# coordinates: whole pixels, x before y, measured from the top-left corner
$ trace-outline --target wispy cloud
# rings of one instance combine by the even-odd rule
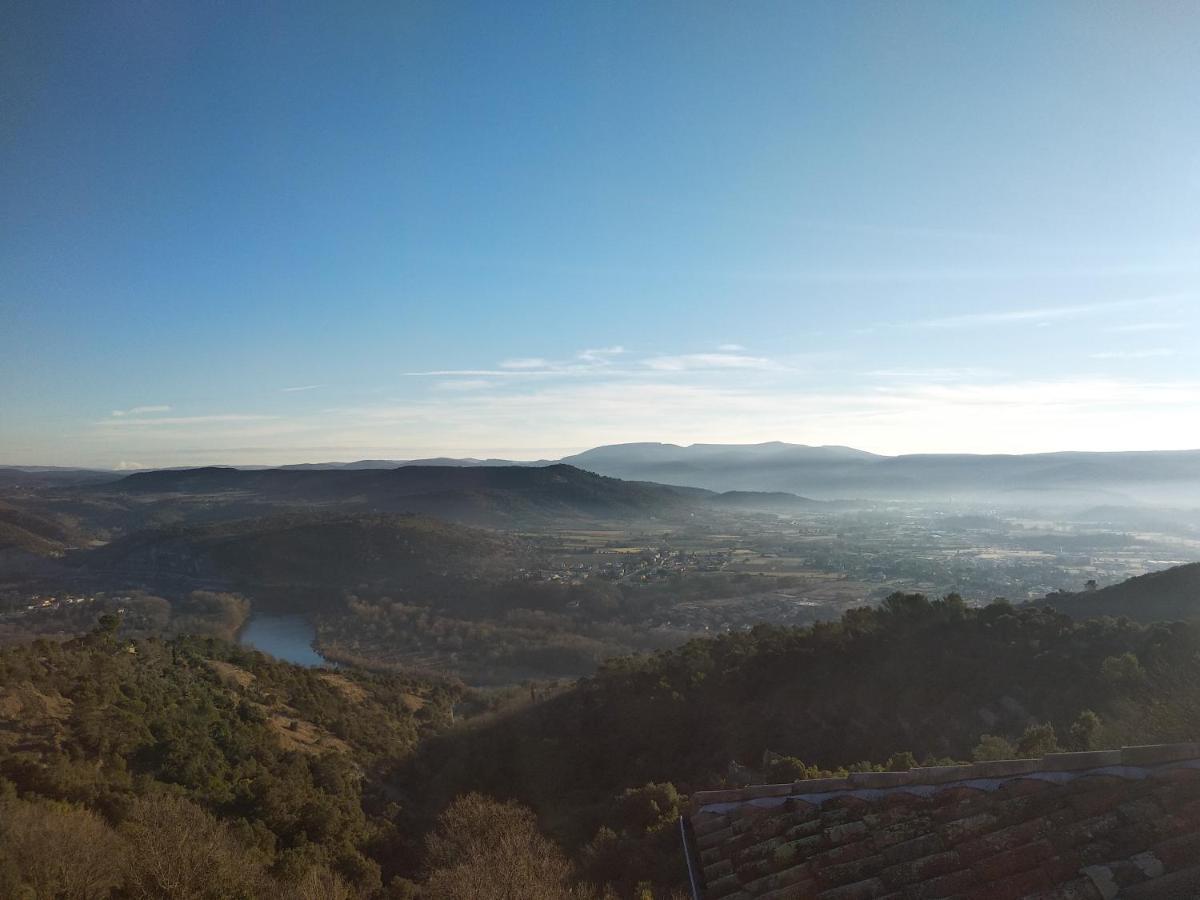
[[[302,392],[310,391],[326,387],[326,384],[313,384],[309,385],[305,385],[281,388],[281,392],[287,393]]]
[[[435,382],[434,387],[439,390],[458,391],[470,391],[487,389],[494,386],[496,382],[486,379],[458,379]]]
[[[1173,300],[1182,299],[1182,295],[1168,295],[1095,303],[1006,310],[997,310],[926,319],[915,323],[919,327],[944,329],[978,327],[982,326],[1050,322],[1081,318],[1116,311],[1153,305]]]
[[[275,417],[231,413],[180,417],[110,417],[80,436],[82,443],[113,460],[137,460],[160,465],[183,459],[193,462],[283,462],[368,456],[413,457],[412,444],[422,444],[421,456],[505,456],[517,458],[555,458],[572,449],[625,441],[656,440],[676,443],[784,440],[812,444],[847,444],[878,452],[1025,452],[1059,449],[1161,449],[1200,446],[1200,382],[1089,377],[1017,379],[981,368],[881,369],[862,374],[854,387],[836,379],[793,378],[798,369],[656,369],[637,363],[613,378],[608,368],[592,379],[445,379],[394,401]]]
[[[578,359],[587,363],[598,365],[607,365],[611,362],[612,358],[625,354],[627,352],[623,346],[618,345],[616,346],[588,349],[582,351],[577,354]]]
[[[1000,377],[1004,374],[998,370],[981,367],[939,367],[937,368],[911,369],[878,369],[864,373],[868,378],[906,384],[927,382],[942,383],[958,383],[984,379],[992,379]]]
[[[1169,348],[1154,348],[1156,349],[1134,350],[1100,351],[1089,354],[1090,358],[1100,360],[1134,360],[1167,357],[1174,355],[1175,351]]]
[[[559,370],[547,368],[548,369],[446,369],[404,372],[404,376],[417,377],[423,376],[436,377],[490,377],[518,378],[547,376],[565,373]]]
[[[185,426],[214,423],[229,422],[252,422],[276,419],[278,416],[237,414],[217,414],[209,415],[174,417],[132,418],[128,417],[103,420],[95,424],[102,426],[110,427],[117,426],[127,427],[140,426],[155,427],[172,426]]]
[[[1180,322],[1150,321],[1109,326],[1104,329],[1107,333],[1138,333],[1164,331],[1184,327]]]
[[[646,359],[643,364],[650,369],[663,372],[677,372],[722,369],[768,370],[782,368],[779,364],[768,358],[726,352],[728,353],[701,353],[670,356],[657,356]]]
[[[866,389],[829,389],[699,380],[690,382],[647,377],[625,381],[522,382],[520,391],[482,396],[471,394],[340,412],[346,425],[336,428],[339,437],[375,447],[386,442],[385,436],[423,435],[423,443],[465,449],[471,456],[494,455],[496,448],[520,444],[532,421],[541,423],[537,435],[546,447],[585,447],[625,441],[656,440],[677,443],[782,440],[816,444],[847,444],[881,452],[1029,452],[1087,446],[1094,449],[1141,449],[1200,446],[1200,384],[1096,378],[933,382],[879,385]]]
[[[589,375],[602,371],[609,375],[617,374],[611,365],[614,359],[628,352],[621,345],[580,350],[570,358],[554,360],[542,357],[520,357],[506,359],[498,363],[495,369],[440,369],[404,373],[411,376],[482,378],[515,378]]]
[[[168,412],[173,408],[168,405],[146,405],[133,407],[125,410],[112,410],[111,415],[115,417],[121,417],[160,413]]]
[[[444,378],[524,380],[560,377],[576,379],[624,379],[645,377],[650,373],[676,377],[685,373],[701,374],[707,372],[794,372],[798,357],[794,355],[784,359],[747,354],[741,344],[725,344],[716,352],[705,352],[674,354],[658,353],[636,358],[621,346],[582,350],[569,359],[555,360],[537,357],[507,359],[493,369],[439,369],[404,373],[410,376],[424,376]],[[830,354],[805,354],[806,360]],[[622,365],[613,365],[619,357]]]

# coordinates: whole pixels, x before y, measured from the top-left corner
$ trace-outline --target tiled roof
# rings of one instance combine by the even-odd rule
[[[699,793],[692,797],[691,826],[703,876],[704,900],[792,900],[800,897],[839,900],[963,897],[991,900],[1032,897],[1042,900],[1106,900],[1157,897],[1200,898],[1200,744],[1189,743],[1081,753],[1050,754],[1041,759],[927,768]]]

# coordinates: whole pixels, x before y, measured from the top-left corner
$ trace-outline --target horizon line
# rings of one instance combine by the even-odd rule
[[[683,444],[660,441],[631,441],[591,446],[557,458],[537,457],[499,457],[489,454],[471,456],[471,451],[448,448],[451,452],[461,452],[468,455],[450,456],[443,453],[430,456],[395,457],[370,455],[347,458],[328,457],[315,460],[269,463],[237,463],[229,462],[171,463],[159,465],[143,465],[135,463],[111,465],[71,465],[36,463],[0,462],[0,469],[30,470],[34,469],[128,473],[174,469],[224,468],[237,469],[275,469],[294,466],[345,465],[368,461],[393,462],[402,465],[441,459],[460,461],[478,461],[495,460],[502,463],[557,464],[570,457],[601,449],[646,445],[670,447],[684,450],[699,447],[753,448],[774,445],[813,449],[845,449],[887,459],[927,456],[1021,457],[1072,454],[1114,455],[1143,454],[1198,453],[1200,447],[1092,450],[1073,448],[1033,451],[1021,453],[990,451],[918,451],[899,453],[886,453],[867,450],[845,444],[808,444],[773,440],[752,443],[698,442]]]

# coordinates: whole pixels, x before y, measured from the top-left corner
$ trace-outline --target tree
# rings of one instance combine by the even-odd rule
[[[4,896],[90,900],[105,897],[120,883],[122,862],[126,851],[124,843],[100,817],[89,811],[65,804],[14,800],[0,800],[0,892]]]
[[[439,817],[433,832],[426,838],[426,855],[430,873],[425,894],[432,900],[559,900],[573,895],[570,881],[571,867],[559,848],[540,833],[532,810],[512,802],[505,803],[473,793],[458,797]]]
[[[640,788],[625,789],[611,804],[605,822],[582,852],[582,866],[589,879],[595,884],[603,884],[623,897],[648,898],[665,897],[679,880],[681,873],[678,862],[679,831],[678,824],[685,800],[671,783],[647,783]],[[794,760],[802,770],[804,764]]]
[[[1048,723],[1042,724],[1032,724],[1027,727],[1017,744],[1017,752],[1021,758],[1039,759],[1048,753],[1060,752],[1053,724]]]
[[[288,894],[288,900],[350,900],[354,896],[350,888],[334,873],[322,866],[312,866],[292,885]]]
[[[1101,721],[1098,715],[1091,710],[1085,709],[1080,712],[1070,729],[1070,734],[1074,748],[1080,750],[1089,750],[1094,749],[1098,732],[1101,725]]]
[[[927,597],[920,593],[911,593],[895,592],[887,597],[880,606],[884,611],[896,617],[919,617],[930,611],[931,605]]]
[[[143,797],[135,802],[121,831],[131,846],[126,858],[126,881],[130,896],[150,900],[238,900],[270,895],[273,891],[260,858],[240,845],[220,823],[200,807],[181,797],[170,795]]]
[[[1001,737],[988,734],[983,734],[972,753],[972,759],[978,762],[995,761],[1012,759],[1016,757],[1017,751],[1008,741]]]
[[[1111,656],[1104,659],[1101,666],[1101,673],[1104,679],[1114,685],[1125,687],[1137,687],[1143,685],[1146,680],[1146,674],[1137,656],[1132,652],[1126,652],[1117,656]]]
[[[887,771],[906,771],[919,765],[915,757],[909,750],[892,754],[884,766]]]
[[[636,832],[645,832],[657,829],[665,823],[673,826],[681,813],[682,799],[672,783],[648,783],[642,787],[626,789],[616,800],[614,825],[625,831]]]

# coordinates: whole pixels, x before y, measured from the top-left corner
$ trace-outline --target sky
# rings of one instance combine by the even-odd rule
[[[549,458],[623,441],[844,444],[882,453],[1200,448],[1200,63],[1200,9],[1192,2],[781,2],[81,4],[48,1],[0,6],[0,463],[133,467],[450,456]]]

